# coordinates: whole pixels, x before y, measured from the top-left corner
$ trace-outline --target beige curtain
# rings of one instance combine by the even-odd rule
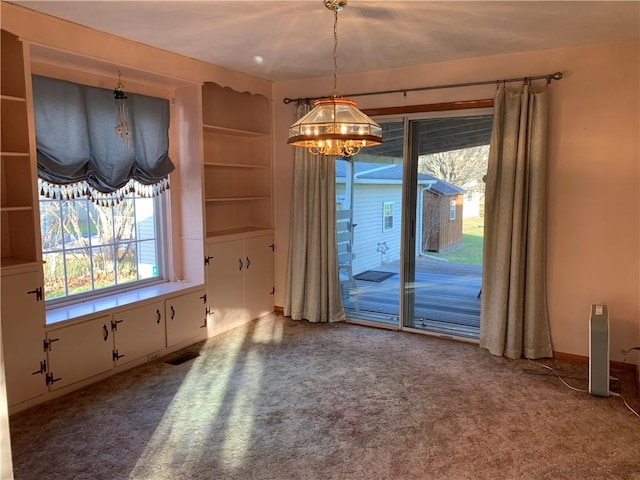
[[[335,194],[335,158],[310,154],[306,149],[295,147],[293,189],[291,205],[291,222],[284,308],[284,314],[296,320],[305,319],[312,322],[332,322],[344,320],[345,315],[342,303],[337,265]],[[299,119],[310,110],[308,105],[298,105],[296,114]]]
[[[546,293],[545,215],[547,143],[547,90],[536,92],[526,83],[521,89],[511,90],[501,86],[495,98],[493,129],[489,157],[486,190],[484,258],[480,346],[489,350],[492,354],[514,358],[537,358],[553,356],[549,328]]]

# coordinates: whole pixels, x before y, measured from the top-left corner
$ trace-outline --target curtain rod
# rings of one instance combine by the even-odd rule
[[[452,84],[412,88],[371,92],[357,93],[345,95],[343,97],[356,97],[387,94],[402,93],[406,96],[407,92],[422,91],[439,89],[456,88],[475,86],[504,83],[523,82],[528,83],[535,80],[545,79],[548,85],[553,80],[559,80],[563,78],[562,72],[555,72],[555,73],[544,75],[505,79],[481,81],[465,83]],[[283,103],[288,104],[294,102],[310,101],[314,98],[305,97],[307,98],[284,98]]]

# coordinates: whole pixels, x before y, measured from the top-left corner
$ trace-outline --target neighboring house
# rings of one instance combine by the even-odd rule
[[[354,161],[353,183],[348,182],[351,178],[350,164],[343,160],[336,160],[336,200],[338,210],[351,210],[351,222],[353,226],[351,251],[353,255],[351,268],[354,275],[367,270],[375,269],[386,263],[396,261],[400,259],[402,188],[402,163],[370,163]],[[460,229],[457,235],[441,235],[443,239],[453,237],[461,241],[462,231],[462,199],[464,190],[427,174],[418,174],[419,191],[417,209],[417,218],[424,220],[424,201],[432,202],[433,194],[425,193],[434,188],[435,197],[447,200],[447,209],[442,211],[441,222],[448,227],[455,225]],[[424,221],[418,223],[416,235],[416,254],[426,253],[424,241],[425,230],[433,231],[434,222],[432,218],[428,224]],[[457,201],[455,214],[457,221],[450,222],[449,199]]]
[[[474,218],[483,216],[484,212],[484,192],[477,191],[473,190],[467,190],[464,197],[464,207],[463,214],[464,218]]]

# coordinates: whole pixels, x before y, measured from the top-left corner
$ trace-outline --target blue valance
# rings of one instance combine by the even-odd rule
[[[127,193],[134,192],[142,196],[154,196],[168,188],[168,176],[175,168],[168,155],[169,141],[168,133],[170,117],[168,100],[137,94],[127,93],[132,140],[130,148],[117,134],[115,128],[115,102],[112,90],[88,86],[62,80],[33,75],[33,91],[39,185],[42,194],[52,198],[75,198],[86,196],[99,203],[114,203],[122,199]]]

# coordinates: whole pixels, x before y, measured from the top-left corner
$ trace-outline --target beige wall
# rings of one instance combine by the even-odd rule
[[[622,360],[620,349],[640,345],[640,163],[639,124],[640,110],[639,41],[633,41],[494,56],[338,77],[339,90],[345,93],[374,91],[563,72],[564,79],[551,85],[549,121],[548,246],[548,297],[554,351],[588,356],[588,313],[590,303],[607,303],[611,313],[611,360]],[[276,276],[276,305],[283,305],[288,239],[293,147],[286,145],[287,127],[292,122],[294,106],[281,103],[284,97],[326,96],[332,84],[329,77],[301,81],[275,82],[273,91],[275,123],[274,154],[275,174]],[[359,108],[418,104],[494,97],[495,86],[480,87],[378,96],[357,98]],[[639,355],[635,352],[627,359],[639,363]]]

